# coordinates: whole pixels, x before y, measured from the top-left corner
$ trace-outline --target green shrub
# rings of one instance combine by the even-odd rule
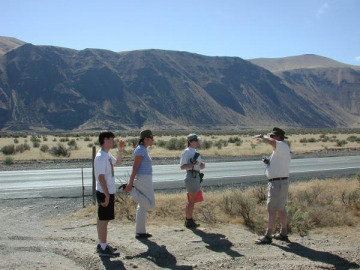
[[[213,143],[214,142],[205,140],[203,141],[202,141],[200,146],[199,149],[208,149],[212,147]]]
[[[256,203],[254,199],[244,195],[243,191],[239,189],[235,189],[228,192],[223,195],[222,202],[220,206],[225,213],[231,216],[241,216],[244,221],[246,226],[250,228],[254,228],[255,207]]]
[[[14,140],[15,145],[16,144],[20,142],[19,141],[16,137]]]
[[[30,150],[30,145],[26,144],[28,143],[25,143],[21,144],[17,146],[16,147],[15,151],[18,152],[23,153],[25,151]]]
[[[34,143],[35,142],[40,142],[40,138],[39,140],[36,135],[32,135],[30,138],[30,141]]]
[[[228,144],[228,141],[221,139],[219,140],[214,143],[214,146],[218,148],[219,149],[220,149],[224,146],[225,148]]]
[[[55,156],[61,157],[59,156],[65,157],[69,157],[71,153],[72,152],[68,149],[66,149],[66,148],[63,144],[59,143],[57,147],[55,146],[52,147],[49,151],[49,153]]]
[[[230,137],[228,140],[229,143],[240,143],[241,145],[242,141],[240,138],[241,137],[235,136],[237,137]]]
[[[344,140],[337,140],[336,145],[336,146],[341,147],[347,144],[348,142]]]
[[[15,147],[12,143],[12,145],[8,145],[1,148],[2,153],[5,155],[11,155],[15,154],[16,150],[15,152]]]
[[[132,139],[128,139],[127,138],[126,143],[132,146],[132,148],[135,148],[137,145],[139,141],[139,139],[137,138],[130,138]],[[95,143],[97,146],[99,144],[97,140]],[[157,140],[156,143],[157,145]],[[96,143],[97,141],[97,144]]]
[[[8,156],[4,158],[4,164],[6,165],[10,165],[14,163],[14,159],[11,157]]]
[[[78,147],[76,142],[75,139],[70,140],[67,144],[69,147],[69,149],[74,150],[78,150]]]
[[[187,142],[185,138],[181,138],[179,139],[175,138],[171,138],[166,144],[166,149],[171,150],[181,150],[185,148]]]
[[[47,145],[43,145],[45,144],[41,145],[40,150],[40,151],[45,153],[49,151],[49,146]]]
[[[33,148],[39,148],[40,146],[40,142],[36,141],[34,141],[33,144]]]

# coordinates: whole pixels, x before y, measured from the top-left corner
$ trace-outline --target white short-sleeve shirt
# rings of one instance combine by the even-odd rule
[[[195,148],[189,147],[182,152],[180,162],[180,166],[187,164],[191,164],[190,159],[192,159],[197,151]],[[200,154],[196,161],[200,162],[196,165],[195,164],[193,170],[200,171],[201,155]],[[188,170],[192,170],[193,169],[188,169]]]
[[[111,153],[108,153],[100,149],[97,153],[94,161],[94,165],[96,181],[96,190],[100,192],[105,193],[104,192],[100,183],[99,179],[99,175],[102,174],[105,176],[106,183],[109,194],[115,194],[116,192],[115,180],[114,173],[114,168],[113,164],[116,162],[116,158],[111,155]]]
[[[283,177],[289,177],[289,170],[291,158],[290,151],[288,144],[282,141],[276,141],[276,147],[271,156],[270,157],[270,162],[266,168],[266,175],[268,179]]]

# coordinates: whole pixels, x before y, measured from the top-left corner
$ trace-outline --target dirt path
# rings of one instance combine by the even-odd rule
[[[233,225],[221,225],[214,227],[204,226],[197,230],[193,231],[186,229],[180,224],[156,224],[152,222],[148,227],[154,236],[146,241],[139,241],[134,238],[134,223],[121,224],[115,221],[109,224],[109,238],[112,245],[118,247],[121,253],[120,258],[102,259],[95,253],[96,237],[95,216],[76,218],[68,214],[82,208],[82,199],[44,199],[8,200],[3,200],[0,206],[1,215],[0,244],[0,269],[135,269],[277,269],[359,269],[360,259],[359,226],[316,230],[311,232],[309,236],[303,237],[296,235],[290,235],[291,243],[283,243],[275,240],[272,245],[264,246],[254,245],[253,241],[257,236],[242,227]]]

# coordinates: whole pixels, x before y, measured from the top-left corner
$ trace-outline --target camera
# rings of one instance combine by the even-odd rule
[[[195,153],[193,158],[190,158],[190,163],[195,164],[196,163],[198,158],[200,155],[200,153],[196,152]]]
[[[270,162],[270,159],[266,156],[265,155],[262,159],[262,160],[267,166]]]

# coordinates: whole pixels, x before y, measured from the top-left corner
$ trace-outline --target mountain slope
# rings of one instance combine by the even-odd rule
[[[281,58],[264,58],[250,59],[249,61],[268,70],[272,72],[279,72],[305,68],[309,69],[320,68],[341,68],[348,67],[356,69],[360,69],[360,66],[353,66],[342,63],[325,57],[312,54],[305,54],[307,55],[293,56]]]
[[[0,36],[0,55],[2,55],[13,49],[14,49],[24,44],[26,43],[22,41],[15,38],[6,37],[2,36]]]
[[[309,98],[305,90],[298,87],[304,83],[295,84],[296,80],[291,73],[276,75],[265,69],[240,58],[228,57],[210,57],[184,52],[151,50],[117,53],[105,50],[89,49],[80,51],[50,46],[35,46],[31,44],[24,44],[0,56],[0,127],[4,130],[29,129],[60,129],[64,130],[87,129],[125,129],[149,127],[159,129],[210,129],[236,127],[269,127],[275,125],[291,127],[325,127],[348,126],[349,122],[353,123],[353,113],[357,113],[355,104],[351,109],[355,111],[339,113],[340,108],[332,106],[330,98],[322,104],[318,104],[318,98]],[[356,89],[355,85],[347,95],[352,95]],[[354,74],[353,81],[357,83],[358,74]],[[312,91],[312,96],[316,96],[317,86]],[[343,85],[353,83],[346,78]],[[309,77],[303,77],[307,82]]]

